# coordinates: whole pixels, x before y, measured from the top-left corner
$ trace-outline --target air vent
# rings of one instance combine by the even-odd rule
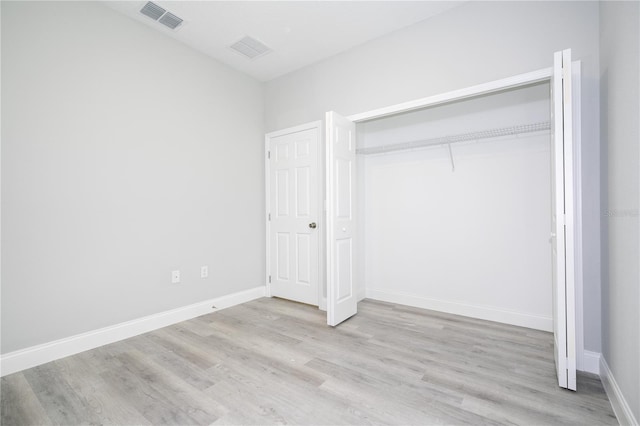
[[[158,20],[166,11],[166,10],[159,6],[149,1],[144,6],[140,11],[143,14],[155,20]]]
[[[143,7],[139,12],[166,26],[171,29],[175,29],[182,24],[183,20],[175,15],[167,11],[163,8],[154,3],[149,1]]]
[[[182,19],[176,16],[169,12],[167,12],[157,21],[160,22],[160,23],[172,29],[174,29],[178,27],[183,21]]]
[[[264,55],[272,51],[271,49],[262,43],[248,36],[246,36],[230,46],[230,48],[250,59],[254,59]]]

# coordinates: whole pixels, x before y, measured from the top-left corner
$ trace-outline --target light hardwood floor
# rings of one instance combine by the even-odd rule
[[[359,303],[359,314],[334,329],[327,327],[325,314],[313,307],[282,300],[264,298],[4,377],[1,381],[1,425],[74,424],[332,424],[462,424],[585,425],[618,424],[597,376],[581,374],[578,378],[578,393],[559,389],[555,379],[551,335],[544,332],[369,300]]]

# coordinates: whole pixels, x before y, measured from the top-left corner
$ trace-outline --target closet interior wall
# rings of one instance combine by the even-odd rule
[[[368,297],[550,331],[552,326],[551,261],[550,233],[551,225],[550,157],[551,137],[548,130],[529,133],[467,141],[358,157],[358,181],[359,243],[357,263],[361,297]],[[528,124],[550,122],[549,83],[540,83],[526,87],[364,122],[358,124],[358,148],[363,149]]]

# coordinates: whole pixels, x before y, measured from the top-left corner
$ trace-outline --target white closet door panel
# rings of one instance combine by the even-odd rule
[[[571,50],[554,53],[554,69],[552,81],[552,110],[553,132],[552,167],[552,227],[551,232],[552,254],[552,279],[554,334],[554,351],[559,387],[576,390],[575,315],[574,241],[573,148],[571,94]]]
[[[355,201],[355,179],[356,165],[355,138],[355,124],[334,112],[328,112],[326,116],[327,128],[327,160],[326,165],[327,189],[327,324],[335,326],[357,313],[357,295],[355,289],[354,270],[355,266],[354,253],[355,215],[353,209]]]

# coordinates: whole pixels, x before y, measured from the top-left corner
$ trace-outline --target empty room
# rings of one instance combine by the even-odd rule
[[[1,191],[0,268],[0,424],[5,425],[249,425],[282,424],[318,425],[405,424],[639,425],[640,409],[640,1],[4,1],[0,2]]]

